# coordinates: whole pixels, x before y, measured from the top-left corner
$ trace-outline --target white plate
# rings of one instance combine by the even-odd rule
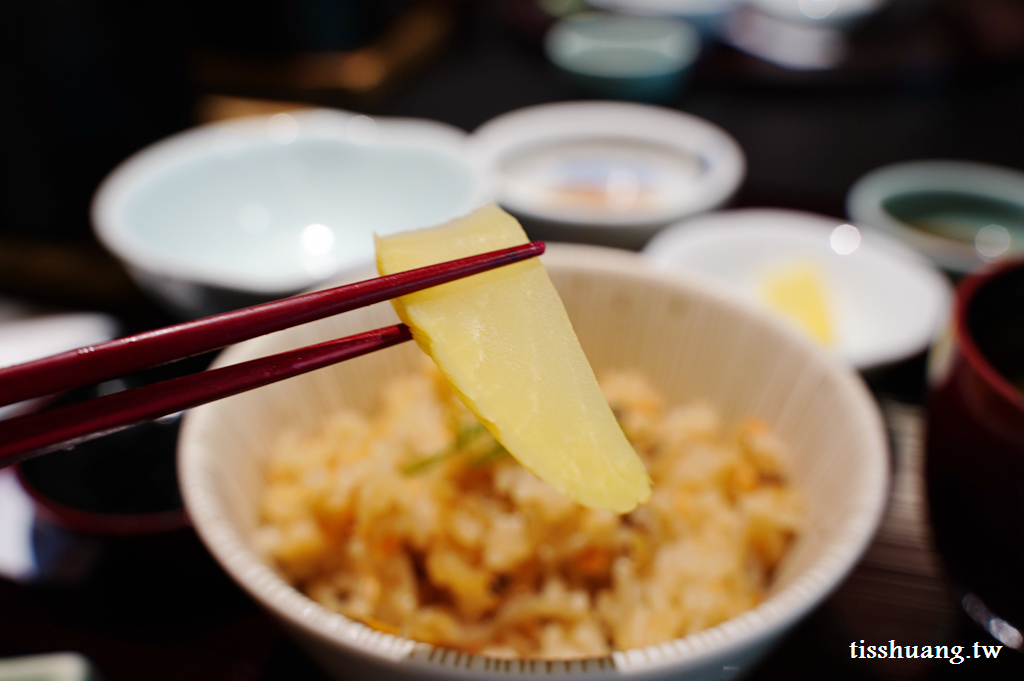
[[[723,204],[739,186],[745,174],[745,158],[738,144],[725,131],[704,120],[688,114],[654,106],[616,102],[572,102],[541,105],[504,114],[484,124],[469,137],[474,162],[489,181],[497,201],[518,216],[589,230],[643,231],[649,233],[687,215],[709,210]]]
[[[945,325],[953,293],[949,282],[922,257],[897,242],[877,234],[865,233],[835,218],[793,211],[768,209],[746,209],[702,215],[664,230],[643,251],[644,258],[657,266],[696,273],[724,284],[743,297],[763,306],[760,290],[766,274],[781,267],[810,265],[820,274],[835,336],[834,350],[852,365],[862,370],[904,359],[925,349]]]
[[[465,132],[438,122],[413,119],[374,119],[340,111],[313,110],[248,118],[197,127],[149,146],[119,165],[100,186],[93,204],[93,223],[100,240],[138,273],[242,291],[275,294],[297,291],[338,272],[373,260],[373,233],[384,234],[442,223],[481,205],[487,194],[465,158]]]
[[[963,274],[1001,258],[1024,256],[1024,172],[1008,168],[973,162],[938,160],[924,160],[889,165],[866,174],[855,183],[847,195],[847,214],[857,224],[878,229],[908,244],[951,272]],[[958,228],[966,232],[959,238],[917,228],[903,221],[891,212],[895,208],[889,203],[902,197],[925,196],[929,194],[969,196],[981,201],[993,200],[1016,208],[1019,214],[1013,224],[999,225],[999,220],[983,211],[973,214],[954,211],[954,220],[945,229]]]

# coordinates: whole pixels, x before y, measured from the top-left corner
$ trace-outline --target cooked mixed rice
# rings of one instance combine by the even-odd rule
[[[715,625],[761,602],[776,566],[801,526],[800,498],[786,479],[786,448],[764,423],[753,419],[726,425],[713,407],[702,403],[668,406],[641,375],[625,371],[604,376],[600,384],[624,430],[646,464],[654,482],[651,501],[626,515],[589,509],[570,501],[513,460],[461,403],[431,363],[421,372],[396,379],[385,386],[379,414],[340,411],[313,436],[286,431],[277,443],[267,473],[259,543],[286,578],[318,603],[377,629],[446,647],[498,657],[574,658],[659,643]]]

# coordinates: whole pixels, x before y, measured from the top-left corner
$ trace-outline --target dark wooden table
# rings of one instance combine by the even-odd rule
[[[735,136],[748,156],[748,175],[734,202],[740,206],[780,206],[843,216],[846,191],[859,176],[886,163],[919,158],[961,158],[1024,168],[1024,6],[1015,0],[977,0],[969,13],[960,2],[939,0],[924,14],[893,15],[859,37],[852,63],[832,74],[793,75],[764,65],[722,45],[710,49],[688,89],[667,105],[710,119]],[[316,667],[186,539],[182,556],[194,556],[187,571],[153,580],[137,575],[123,583],[60,589],[19,584],[0,578],[0,657],[71,649],[87,655],[110,681],[149,679],[323,679]],[[893,434],[895,478],[888,513],[874,543],[841,588],[803,623],[750,675],[754,679],[1024,679],[1024,659],[1007,649],[995,660],[968,660],[963,663],[850,659],[850,642],[973,646],[993,642],[963,614],[931,543],[921,475],[921,364],[919,360],[878,392]],[[372,113],[433,118],[470,130],[497,114],[533,104],[582,97],[561,80],[539,51],[535,19],[488,3],[455,7],[455,26],[434,58],[385,97],[365,106]],[[171,320],[138,292],[115,263],[89,239],[86,202],[98,176],[94,170],[64,175],[74,224],[41,236],[8,221],[0,237],[0,295],[15,295],[34,304],[69,309],[104,309],[120,315],[130,330],[149,328]],[[178,111],[195,110],[209,92],[197,80],[179,92]],[[173,579],[201,585],[205,600],[171,602]],[[170,118],[137,132],[135,148],[175,128]],[[258,92],[250,85],[227,94],[288,99],[289,92]],[[292,92],[291,99],[333,104],[330,93]],[[7,217],[26,214],[17,200]],[[175,45],[166,35],[159,45]],[[51,98],[46,106],[66,106]]]

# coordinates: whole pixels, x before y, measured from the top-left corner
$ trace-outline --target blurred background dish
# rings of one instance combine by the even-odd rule
[[[29,679],[40,681],[100,681],[100,676],[85,657],[71,652],[63,652],[40,655],[22,656],[0,660],[0,681],[22,681]]]
[[[149,146],[119,165],[98,188],[91,215],[98,238],[125,263],[138,284],[183,317],[198,317],[294,293],[336,273],[373,261],[372,235],[427,226],[448,220],[480,204],[486,192],[464,157],[464,133],[450,126],[427,120],[374,118],[338,111],[312,110],[245,118],[197,127]]]
[[[938,544],[961,590],[963,609],[992,636],[1008,647],[1024,651],[1024,597],[1020,588],[1024,570],[1024,508],[1020,501],[1024,483],[1024,260],[1017,259],[964,278],[957,288],[956,307],[949,332],[930,357],[932,389],[928,402],[927,471],[929,506]]]
[[[745,4],[755,8],[763,13],[789,22],[817,24],[845,28],[882,10],[892,0],[745,0]]]
[[[829,71],[839,68],[848,57],[849,43],[845,32],[829,24],[809,21],[795,21],[750,7],[745,7],[729,16],[724,33],[726,42],[736,49],[766,63],[791,72],[804,72]]]
[[[663,231],[644,248],[643,257],[658,267],[696,274],[727,285],[742,297],[785,318],[858,369],[867,370],[902,360],[925,350],[946,323],[951,296],[950,283],[923,258],[890,239],[878,235],[866,234],[836,218],[794,211],[765,209],[746,209],[711,213],[686,220]]]
[[[4,320],[0,309],[0,368],[41,358],[50,355],[109,340],[118,335],[119,326],[115,318],[105,314],[85,312],[58,314],[32,314]],[[45,397],[16,404],[0,406],[0,419],[29,411],[47,401]]]
[[[582,241],[638,249],[660,228],[683,217],[724,205],[741,184],[745,173],[745,158],[739,146],[725,131],[704,120],[685,113],[647,105],[615,102],[565,102],[530,107],[505,114],[485,123],[469,137],[473,158],[501,205],[521,219],[532,237],[565,241]]]
[[[231,612],[244,601],[199,542],[182,504],[176,471],[176,449],[181,412],[66,449],[28,459],[0,472],[0,577],[35,589],[51,611],[83,617],[108,631],[131,623],[131,627],[175,627],[195,617],[195,613]],[[56,408],[173,376],[182,369],[168,365],[66,392],[53,400]],[[210,357],[203,355],[182,360],[192,370],[204,369]]]
[[[928,256],[937,264],[955,274],[967,273],[986,263],[1024,255],[1024,171],[975,162],[940,160],[923,160],[889,165],[866,174],[853,185],[847,196],[847,214],[856,224],[877,229],[901,240]]]
[[[588,0],[587,4],[605,10],[629,14],[665,17],[672,16],[684,19],[693,25],[704,40],[713,40],[719,36],[727,16],[739,4],[739,0]]]
[[[839,68],[848,58],[851,47],[847,35],[854,27],[882,9],[890,0],[746,0],[741,9],[727,17],[725,34],[728,42],[737,49],[784,69],[809,72]]]
[[[685,84],[691,67],[700,55],[701,39],[696,29],[684,20],[673,17],[629,16],[596,12],[585,12],[568,16],[554,24],[545,36],[545,51],[551,62],[564,71],[574,84],[588,94],[604,97],[661,103],[676,96]]]

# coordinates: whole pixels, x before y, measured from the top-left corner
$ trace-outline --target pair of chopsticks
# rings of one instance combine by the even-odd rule
[[[405,295],[543,254],[544,242],[535,242],[259,305],[103,343],[0,369],[0,406],[89,385],[220,348],[241,341]],[[0,421],[0,467],[55,450],[62,449],[151,420],[408,341],[413,335],[403,323],[263,358],[128,390],[48,411]]]

